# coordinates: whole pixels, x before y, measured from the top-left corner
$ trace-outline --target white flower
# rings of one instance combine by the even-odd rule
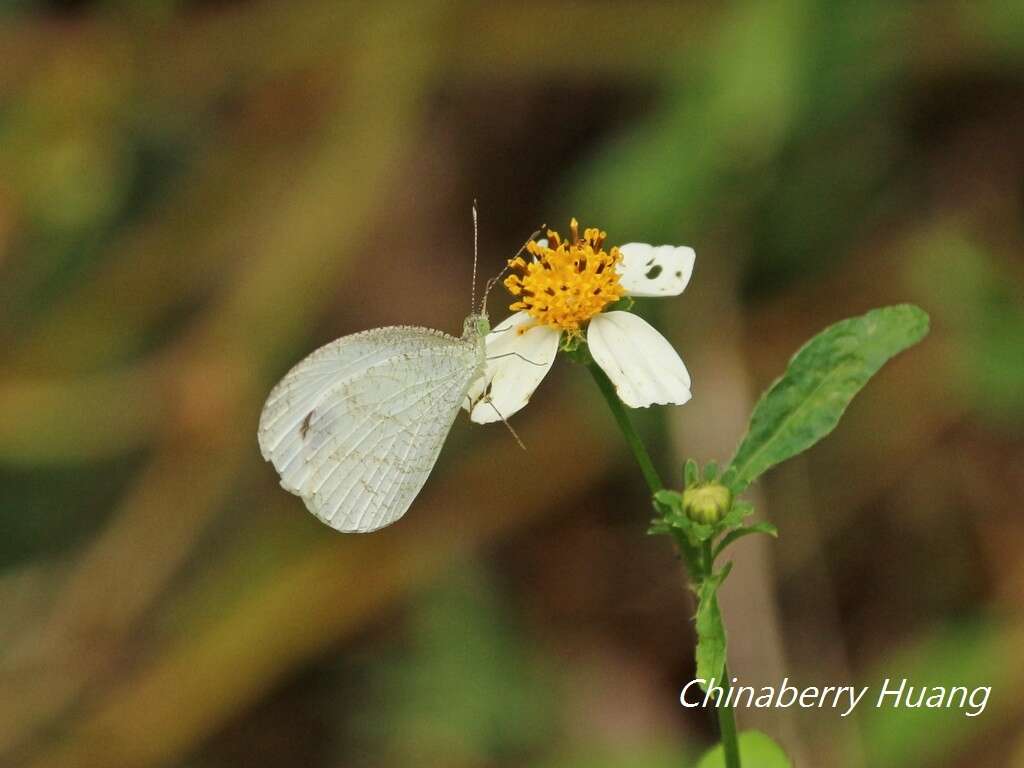
[[[550,241],[531,242],[527,249],[533,260],[518,257],[508,262],[514,273],[504,283],[517,300],[510,308],[517,311],[495,327],[486,339],[487,359],[485,374],[471,386],[466,407],[473,422],[487,423],[506,418],[523,408],[553,363],[565,334],[586,340],[591,356],[613,383],[621,400],[630,407],[647,407],[653,404],[683,404],[691,398],[691,379],[683,363],[669,342],[644,319],[628,311],[601,311],[624,296],[644,297],[680,295],[690,280],[696,256],[692,248],[631,243],[604,251],[605,232],[588,228],[580,238],[575,218],[570,225],[572,238],[563,242],[557,232],[548,232]]]

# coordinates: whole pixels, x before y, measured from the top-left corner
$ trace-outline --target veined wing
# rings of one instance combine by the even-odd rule
[[[340,531],[373,531],[402,517],[428,477],[471,382],[480,374],[481,360],[478,344],[425,328],[393,327],[347,336],[318,349],[292,369],[271,393],[260,419],[259,437],[262,453],[279,471],[282,487],[302,497],[311,513]]]

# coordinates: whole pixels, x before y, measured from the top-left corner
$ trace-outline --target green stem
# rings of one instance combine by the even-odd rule
[[[638,464],[652,495],[664,489],[664,485],[645,446],[636,430],[615,390],[614,386],[602,369],[590,359],[586,364],[605,399]]]
[[[714,559],[713,546],[711,540],[704,540],[702,548],[702,572],[704,577],[710,577],[714,572]]]
[[[741,768],[741,764],[737,736],[735,715],[732,705],[726,706],[720,705],[716,707],[721,741],[723,747],[725,768]],[[725,693],[723,698],[727,697],[730,688],[729,681],[729,674],[727,664],[725,664],[722,671],[723,679],[720,684]]]
[[[631,421],[625,408],[618,396],[612,383],[604,372],[588,355],[585,362],[638,464],[652,495],[663,489],[664,485],[643,442]],[[726,768],[741,768],[734,709],[730,706],[720,706],[716,709]],[[697,581],[710,577],[713,571],[713,554],[710,540],[705,542],[702,550],[696,550],[680,535],[676,539],[691,578],[695,575],[699,577]],[[727,692],[729,688],[727,666],[723,666],[723,679],[719,685]]]
[[[717,705],[716,709],[721,741],[723,748],[725,764],[725,768],[741,768],[740,757],[738,747],[735,713],[731,705]],[[714,573],[714,554],[712,544],[709,539],[703,543],[702,558],[703,575],[708,578]],[[727,664],[723,664],[722,673],[722,680],[718,683],[724,692],[722,699],[727,699],[730,686],[730,679]]]
[[[575,353],[584,362],[593,377],[639,466],[652,495],[665,488],[663,483],[644,444],[632,422],[612,383],[604,372],[589,356],[584,348]],[[701,573],[700,551],[690,543],[685,534],[679,532],[674,537],[691,582]]]

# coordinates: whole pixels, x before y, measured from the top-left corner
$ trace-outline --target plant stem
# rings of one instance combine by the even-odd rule
[[[664,489],[664,485],[643,442],[631,421],[625,408],[618,396],[612,383],[602,369],[587,355],[585,363],[610,409],[639,466],[652,495]],[[730,706],[717,706],[717,715],[726,768],[741,768],[734,709]],[[711,541],[705,542],[702,550],[696,550],[682,537],[676,538],[690,577],[697,576],[698,582],[711,576],[713,571],[713,559]],[[719,683],[725,692],[729,690],[727,664],[723,669],[723,680]]]
[[[586,363],[589,370],[606,401],[638,464],[652,495],[664,489],[664,485],[643,442],[629,418],[624,406],[618,396],[612,383],[604,372],[596,363],[591,360]]]
[[[724,706],[720,705],[716,707],[721,741],[723,748],[725,768],[741,768],[740,756],[738,745],[735,715],[732,705]],[[730,688],[728,667],[725,663],[722,670],[723,679],[720,684],[727,697]]]
[[[737,737],[735,714],[732,706],[718,704],[716,709],[721,741],[723,748],[725,768],[741,768]],[[709,539],[703,543],[701,564],[704,578],[710,577],[714,571],[714,557],[712,544]],[[727,699],[730,688],[730,679],[727,664],[723,664],[722,673],[722,680],[718,683],[724,692],[723,699]]]
[[[638,464],[650,490],[652,496],[665,487],[642,440],[631,421],[625,407],[619,398],[612,383],[604,372],[588,355],[585,348],[575,353],[580,356],[590,372],[610,409]],[[674,538],[686,568],[687,575],[691,582],[700,582],[703,571],[701,565],[701,552],[691,544],[683,533],[679,532]]]
[[[711,540],[707,540],[703,542],[702,551],[702,571],[703,577],[710,577],[714,572],[714,559],[713,546]]]

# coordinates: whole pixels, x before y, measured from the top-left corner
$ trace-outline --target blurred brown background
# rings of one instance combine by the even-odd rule
[[[562,361],[515,423],[530,451],[523,453],[503,428],[456,423],[436,472],[406,518],[378,535],[339,536],[313,519],[260,459],[254,431],[262,399],[287,367],[327,340],[367,327],[411,322],[456,332],[469,308],[472,199],[480,201],[482,276],[491,276],[541,221],[563,229],[570,216],[608,231],[610,242],[673,242],[697,248],[696,276],[682,298],[637,306],[673,339],[695,379],[690,405],[635,414],[675,483],[684,457],[728,459],[754,399],[804,340],[830,322],[888,302],[916,301],[933,315],[933,334],[872,381],[833,436],[756,487],[759,514],[779,524],[780,541],[744,542],[723,597],[733,671],[746,683],[869,684],[904,675],[919,684],[993,685],[986,713],[967,719],[958,710],[740,711],[740,726],[769,730],[806,766],[1024,766],[1024,516],[1024,6],[1018,1],[749,0],[745,2],[340,3],[172,0],[4,1],[0,15],[0,765],[35,767],[606,766],[641,768],[688,765],[715,736],[707,713],[678,706],[678,689],[693,676],[691,603],[668,541],[644,535],[650,512],[641,480],[587,376]],[[491,315],[503,318],[507,296],[494,294]]]

